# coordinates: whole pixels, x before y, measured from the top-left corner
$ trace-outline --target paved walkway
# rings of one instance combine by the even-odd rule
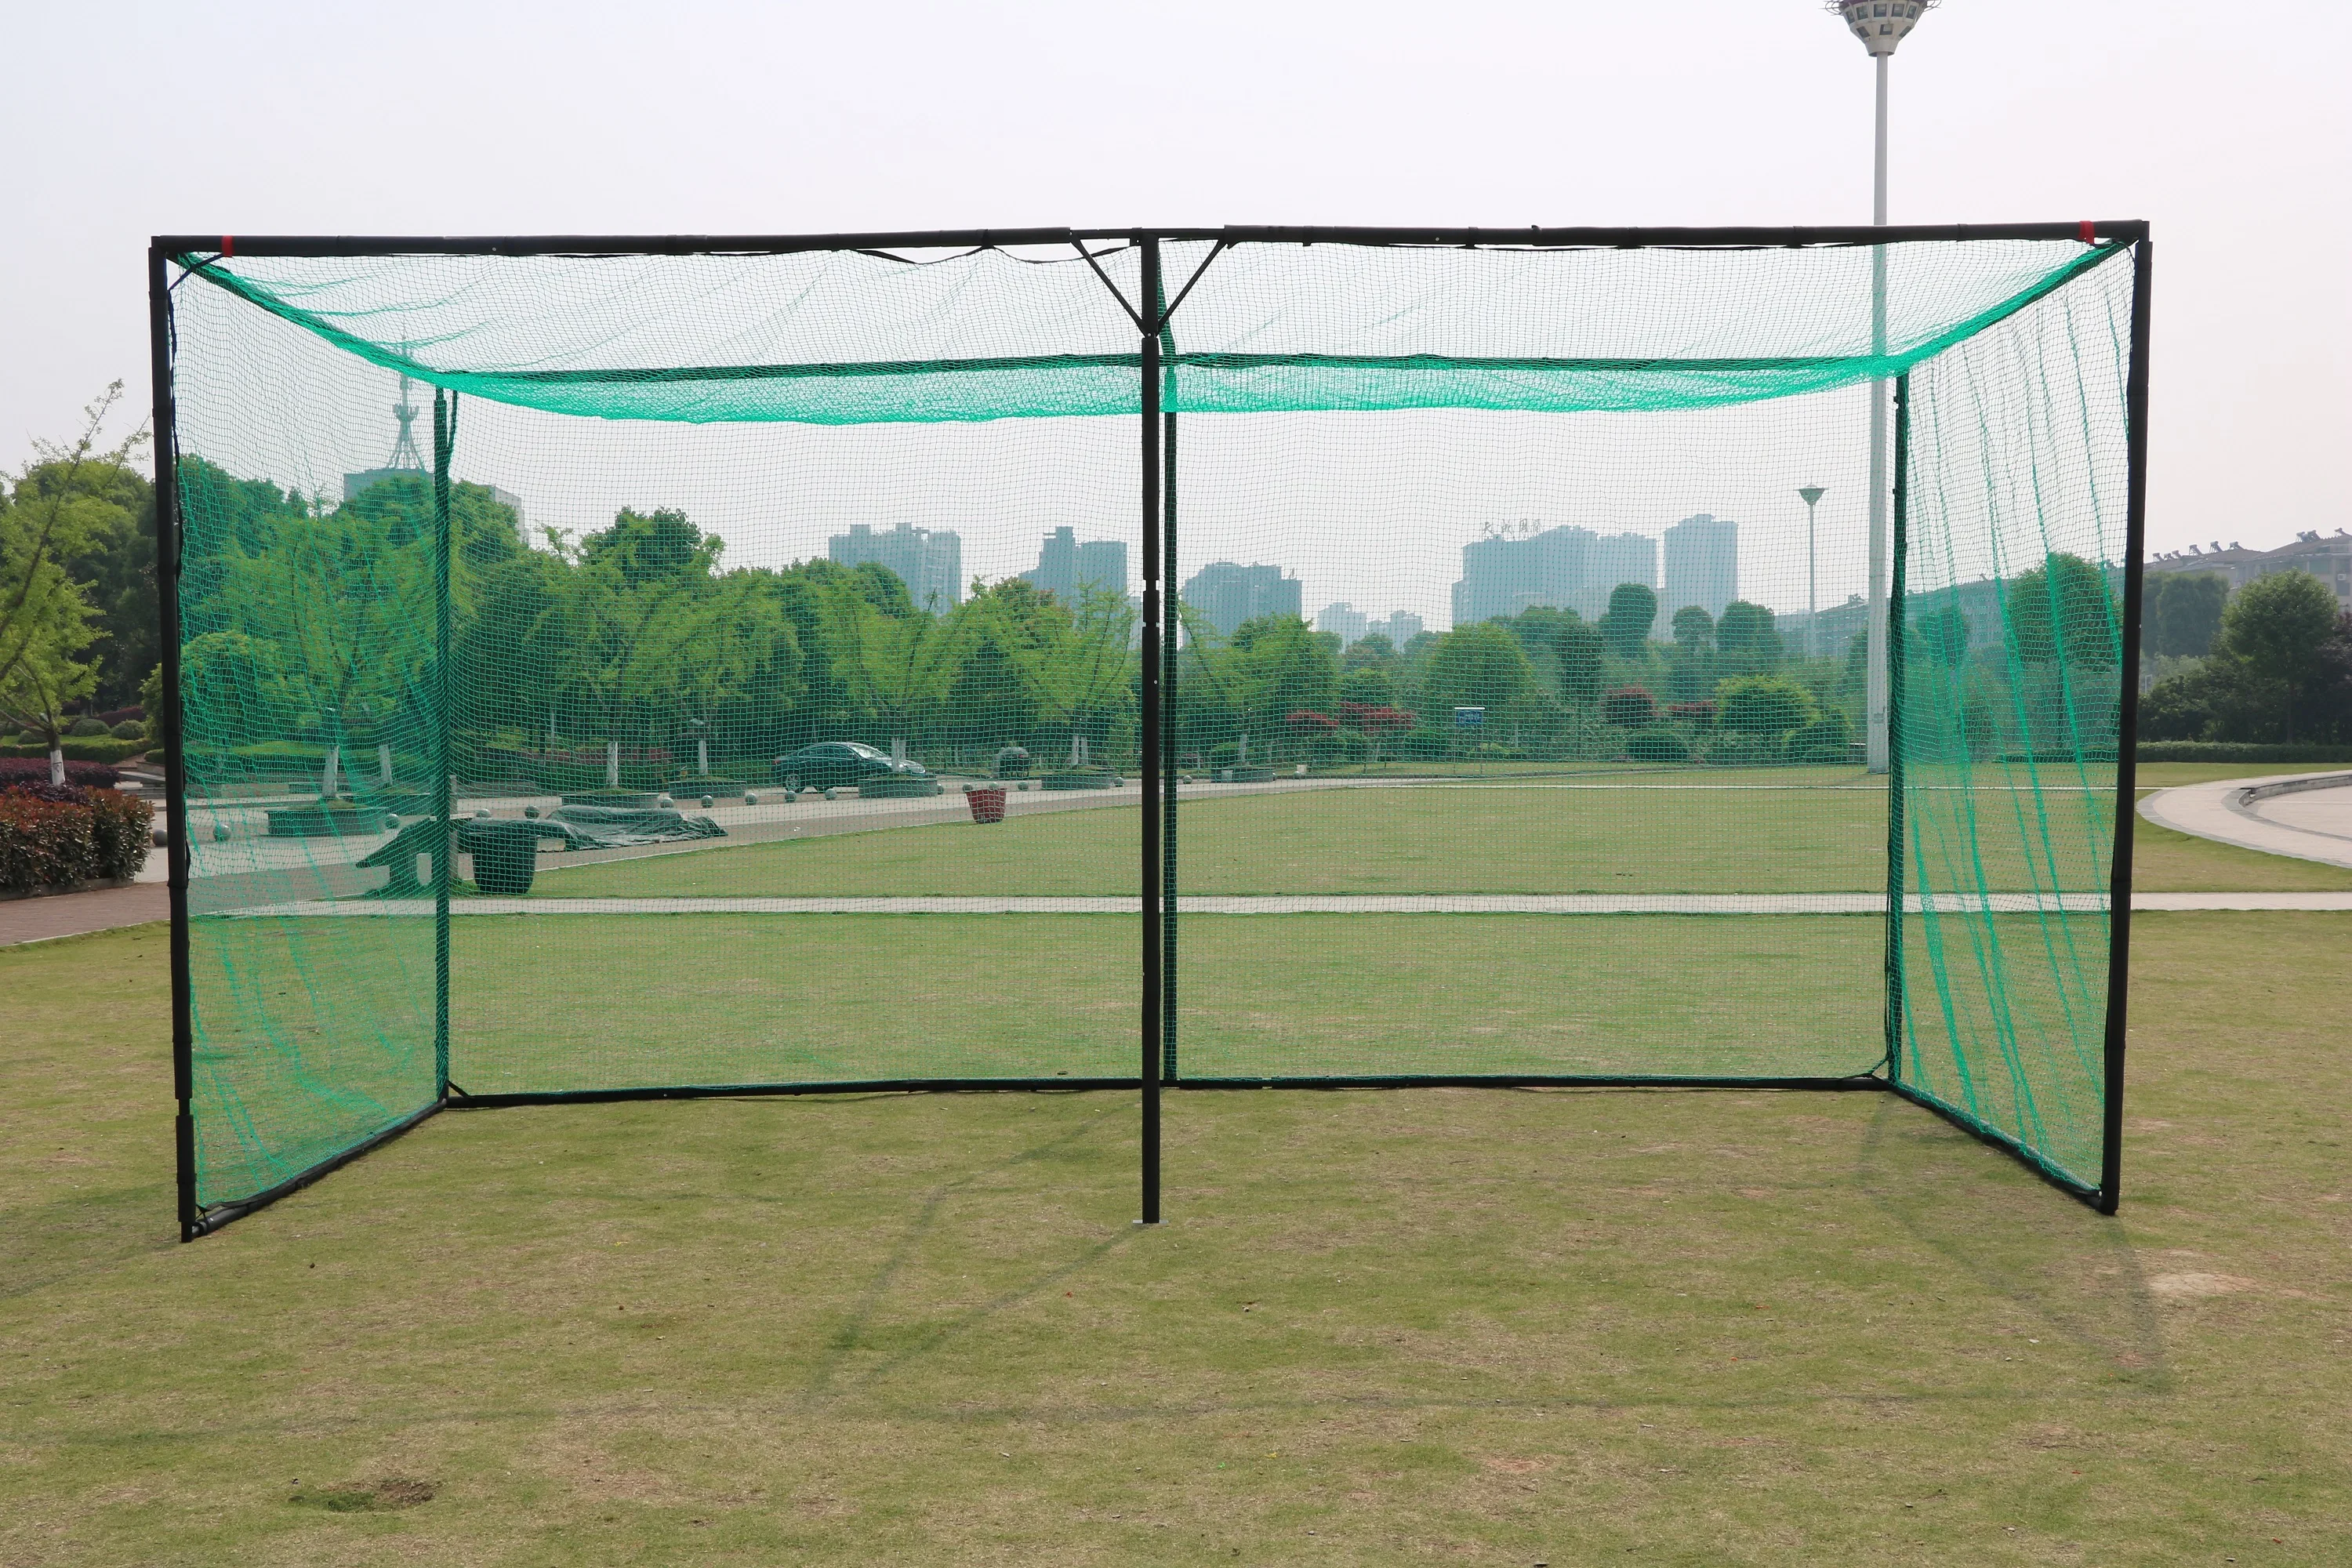
[[[1685,915],[1879,915],[1886,906],[1877,894],[1799,894],[1184,896],[1177,906],[1180,915],[1386,914]],[[1093,915],[1134,917],[1141,911],[1136,897],[991,897],[528,899],[472,898],[451,902],[453,917],[708,915]],[[2133,900],[2134,910],[2352,910],[2352,891],[2305,893],[2140,893]],[[1907,898],[1906,911],[1945,914],[2103,912],[2109,900],[2101,894],[1992,893]],[[431,918],[435,906],[429,899],[288,901],[222,912],[258,918]]]
[[[2156,792],[2141,802],[2137,810],[2150,822],[2188,834],[2260,851],[2352,868],[2352,772],[2337,771],[2275,775],[2177,787]]]
[[[161,884],[138,883],[122,888],[0,901],[0,947],[169,919],[169,889]]]

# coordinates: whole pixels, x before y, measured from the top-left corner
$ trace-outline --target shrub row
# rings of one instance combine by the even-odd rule
[[[19,893],[131,878],[143,865],[152,842],[152,810],[146,802],[109,790],[52,785],[43,782],[0,788],[0,892]]]
[[[125,740],[99,736],[64,738],[60,748],[68,760],[107,763],[117,763],[146,752],[152,742],[143,739]],[[45,743],[0,743],[0,758],[46,758],[48,750]]]
[[[45,755],[38,759],[0,757],[0,789],[30,784],[48,784],[48,765]],[[68,759],[65,764],[66,781],[68,784],[89,788],[113,788],[121,780],[116,769],[107,764]]]
[[[2136,757],[2142,763],[2228,763],[2308,764],[2352,763],[2352,746],[2342,744],[2241,743],[2196,742],[2142,742],[2136,747]]]

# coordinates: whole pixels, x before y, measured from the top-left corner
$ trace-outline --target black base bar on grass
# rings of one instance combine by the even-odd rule
[[[825,1095],[1133,1090],[1139,1087],[1134,1078],[1072,1078],[1003,1079],[898,1079],[869,1080],[664,1087],[476,1094],[451,1098],[447,1109],[457,1110],[627,1101]]]
[[[1629,1075],[1487,1074],[1484,1075],[1389,1075],[1254,1078],[1192,1078],[1176,1086],[1189,1089],[1391,1089],[1432,1088],[1533,1089],[1543,1088],[1674,1089],[1713,1090],[1763,1089],[1780,1091],[1833,1091],[1883,1089],[1888,1086],[1884,1079],[1869,1074],[1828,1078],[1704,1078]]]
[[[182,1236],[184,1242],[211,1233],[318,1181],[398,1137],[448,1107],[449,1101],[436,1100],[347,1150],[255,1195],[205,1208]]]
[[[2009,1153],[2052,1185],[2106,1214],[2114,1212],[2104,1205],[2101,1190],[2053,1165],[2010,1136],[1903,1082],[1890,1082],[1883,1085],[1903,1099],[1931,1112],[1956,1128],[1990,1145]]]
[[[211,1234],[369,1153],[442,1110],[478,1110],[558,1105],[740,1098],[1132,1091],[1141,1087],[1137,1079],[1121,1078],[900,1079],[670,1087],[458,1095],[432,1104],[345,1152],[256,1195],[204,1210],[182,1240]],[[1811,1078],[1665,1077],[1651,1075],[1513,1074],[1509,1075],[1391,1075],[1186,1079],[1169,1083],[1167,1088],[1201,1091],[1386,1090],[1434,1088],[1510,1089],[1561,1089],[1819,1092],[1889,1090],[2016,1159],[2053,1186],[2098,1207],[2101,1192],[2048,1163],[2011,1138],[1909,1087],[1872,1074]]]

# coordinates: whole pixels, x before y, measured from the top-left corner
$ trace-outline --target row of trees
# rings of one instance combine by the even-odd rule
[[[2150,616],[2160,602],[2194,605],[2200,621],[2209,605],[2213,624],[2201,648],[2180,651],[2142,700],[2140,733],[2147,739],[2265,743],[2352,742],[2352,614],[2343,613],[2328,585],[2308,573],[2292,570],[2261,577],[2231,595],[2219,576],[2196,574],[2174,577],[2163,600],[2150,600]]]
[[[615,744],[632,775],[682,773],[704,737],[718,768],[743,767],[814,739],[900,740],[933,761],[979,763],[1003,744],[1115,765],[1135,753],[1136,614],[1116,593],[1063,603],[1018,579],[979,584],[961,605],[919,607],[887,570],[814,561],[779,569],[729,566],[720,542],[676,510],[622,510],[609,528],[532,547],[488,489],[453,486],[450,630],[459,766],[469,773],[599,772]],[[1661,641],[1653,591],[1628,583],[1596,620],[1545,607],[1395,646],[1373,637],[1346,648],[1292,617],[1267,617],[1222,636],[1181,606],[1177,749],[1185,765],[1310,757],[1329,761],[1460,755],[1842,757],[1861,718],[1866,647],[1860,637],[1827,658],[1794,654],[1762,605],[1676,609]],[[383,747],[417,777],[437,736],[436,597],[431,496],[422,479],[392,479],[347,501],[284,491],[191,457],[182,470],[188,535],[186,680],[195,743],[312,764],[329,742],[360,759]],[[58,733],[76,712],[131,700],[154,665],[151,500],[126,445],[101,450],[102,401],[76,447],[43,450],[0,508],[7,592],[0,596],[0,724]],[[2108,726],[2118,620],[2105,571],[2056,554],[2005,584],[2000,637],[1988,639],[1954,604],[1918,601],[1908,633],[1920,703],[1949,709],[1971,747],[2072,745]],[[2286,575],[2249,588],[2221,614],[2194,584],[2150,600],[2149,645],[2191,647],[2210,609],[2211,652],[2149,696],[2147,734],[2315,739],[2342,731],[2344,638],[2323,586]],[[1457,708],[1482,710],[1475,729],[1454,723]]]
[[[29,734],[53,752],[78,721],[100,729],[88,713],[135,704],[158,659],[152,488],[132,465],[145,437],[139,431],[109,447],[100,435],[121,398],[119,382],[86,409],[82,433],[68,445],[37,444],[35,455],[0,492],[0,735]]]

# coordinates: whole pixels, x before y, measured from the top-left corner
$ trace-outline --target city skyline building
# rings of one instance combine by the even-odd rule
[[[1183,584],[1181,601],[1219,635],[1229,637],[1245,621],[1267,616],[1284,615],[1303,619],[1302,584],[1297,578],[1285,575],[1280,566],[1254,563],[1246,567],[1232,562],[1212,562]]]
[[[1326,606],[1317,616],[1315,625],[1318,631],[1339,637],[1343,648],[1361,640],[1368,633],[1370,619],[1366,614],[1356,610],[1348,602],[1339,602]]]
[[[1661,633],[1671,625],[1675,612],[1693,605],[1704,609],[1712,620],[1719,620],[1727,605],[1738,598],[1738,524],[1700,512],[1669,526],[1663,533],[1659,623]]]
[[[2292,542],[2271,549],[2249,549],[2234,542],[2225,547],[2217,540],[2208,547],[2191,546],[2183,551],[2158,555],[2144,563],[2147,573],[2210,574],[2225,577],[2233,591],[2272,573],[2293,570],[2307,571],[2333,591],[2341,610],[2352,613],[2352,536],[2340,527],[2330,536],[2315,530],[2299,531]]]
[[[1562,525],[1521,537],[1489,537],[1472,542],[1462,548],[1462,576],[1452,591],[1453,625],[1457,628],[1539,606],[1573,610],[1590,621],[1606,610],[1611,593],[1621,584],[1636,583],[1654,590],[1657,586],[1657,542],[1640,533],[1601,534],[1581,527]]]
[[[1066,605],[1075,605],[1087,587],[1126,595],[1129,585],[1127,543],[1118,540],[1077,541],[1073,527],[1060,527],[1048,533],[1041,543],[1037,566],[1018,575]]]
[[[907,586],[915,605],[936,613],[961,603],[961,537],[952,531],[931,531],[902,522],[880,533],[868,524],[852,524],[847,533],[832,535],[828,542],[828,559],[848,567],[873,562],[895,573]]]

